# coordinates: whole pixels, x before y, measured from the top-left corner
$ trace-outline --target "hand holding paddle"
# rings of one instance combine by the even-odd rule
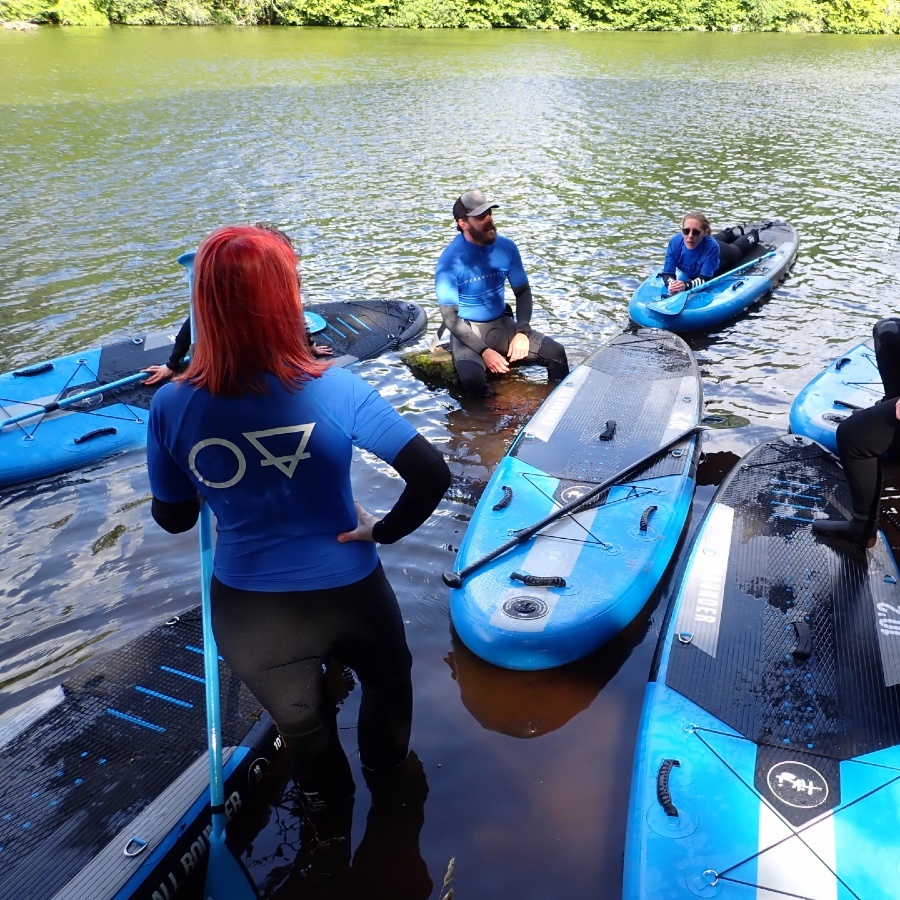
[[[644,467],[656,457],[692,435],[705,430],[705,426],[695,425],[640,459],[596,485],[590,491],[556,510],[538,522],[521,530],[511,539],[459,571],[450,571],[442,573],[442,579],[447,586],[453,588],[460,588],[466,577],[511,549],[530,539],[543,528],[580,508],[613,485]]]

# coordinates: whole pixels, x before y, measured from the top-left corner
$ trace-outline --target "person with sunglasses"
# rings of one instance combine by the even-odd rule
[[[692,212],[683,217],[681,231],[669,240],[661,277],[666,285],[670,295],[697,287],[704,282],[737,266],[750,247],[759,242],[758,229],[745,234],[738,225],[739,235],[733,227],[712,235],[708,218],[702,212]]]
[[[464,390],[472,396],[489,396],[488,372],[498,376],[508,373],[513,365],[540,365],[546,368],[549,382],[559,382],[570,372],[565,349],[556,341],[532,329],[530,323],[533,304],[532,293],[517,246],[512,240],[498,235],[491,213],[498,205],[487,201],[478,190],[463,193],[454,203],[453,214],[458,233],[441,254],[435,270],[435,286],[443,324],[451,336],[451,351],[457,375]],[[515,316],[505,300],[505,285],[508,280],[516,302]]]

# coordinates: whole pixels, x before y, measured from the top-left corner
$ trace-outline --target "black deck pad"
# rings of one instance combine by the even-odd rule
[[[681,338],[669,332],[656,329],[639,329],[621,334],[582,363],[591,370],[587,381],[578,391],[549,440],[530,440],[526,431],[511,452],[512,456],[554,477],[577,483],[599,483],[661,446],[682,383],[692,385],[691,399],[696,400],[697,364],[690,349]],[[648,478],[680,473],[687,462],[686,441],[679,445],[682,453],[666,454],[629,477]],[[608,438],[609,422],[615,422],[614,436]]]
[[[734,510],[733,528],[714,644],[708,637],[704,651],[687,631],[673,642],[666,683],[757,744],[769,747],[843,760],[900,743],[900,609],[890,606],[889,588],[896,583],[891,553],[882,538],[869,553],[841,541],[830,542],[814,535],[809,524],[815,518],[849,516],[850,496],[842,470],[828,452],[807,439],[792,436],[765,443],[749,454],[723,484],[714,501]]]
[[[144,808],[207,750],[202,629],[198,610],[150,632],[63,685],[63,701],[7,743],[0,728],[0,898],[51,898]],[[237,746],[261,716],[259,704],[244,685],[220,662],[222,747]]]

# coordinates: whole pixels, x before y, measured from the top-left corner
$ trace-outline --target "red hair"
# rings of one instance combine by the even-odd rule
[[[183,378],[215,395],[234,395],[266,392],[265,373],[272,373],[287,389],[299,387],[306,379],[319,377],[329,364],[316,361],[312,356],[300,298],[296,255],[287,237],[257,226],[227,226],[216,230],[201,243],[194,262],[193,317],[196,338],[191,360]]]

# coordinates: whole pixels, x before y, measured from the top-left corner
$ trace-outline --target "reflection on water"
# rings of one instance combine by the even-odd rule
[[[533,738],[558,729],[591,704],[601,690],[614,676],[647,630],[647,617],[642,613],[616,638],[584,659],[553,669],[533,671],[512,671],[492,665],[470,651],[451,627],[451,650],[445,660],[459,688],[461,700],[466,709],[483,728],[516,738]]]
[[[822,366],[898,303],[896,149],[900,142],[900,39],[804,35],[369,32],[349,29],[50,29],[31,34],[0,32],[0,114],[0,180],[5,238],[0,243],[0,356],[6,369],[183,321],[188,303],[176,258],[223,222],[269,221],[287,228],[303,250],[304,290],[309,300],[397,297],[423,303],[434,327],[433,264],[454,233],[450,210],[454,196],[475,185],[497,200],[497,228],[517,241],[534,291],[536,327],[562,341],[574,363],[625,327],[631,292],[662,260],[664,242],[687,209],[704,209],[715,227],[770,216],[789,219],[800,235],[800,252],[790,277],[764,302],[718,332],[688,339],[701,359],[706,409],[731,425],[706,431],[691,530],[732,463],[752,446],[786,429],[791,399]],[[355,752],[353,693],[341,713],[342,735],[360,789],[353,814],[351,847],[359,859],[385,863],[365,879],[375,883],[409,869],[436,895],[452,858],[456,897],[578,900],[619,895],[631,765],[641,701],[669,591],[620,639],[565,670],[530,674],[491,670],[452,640],[441,571],[449,570],[475,503],[496,464],[548,390],[541,370],[500,381],[496,397],[482,404],[418,379],[392,355],[357,370],[448,456],[455,486],[426,527],[380,553],[402,607],[414,660],[415,713],[413,741],[427,787],[423,821],[369,820],[370,803]],[[167,536],[149,521],[143,454],[130,453],[60,479],[0,493],[4,549],[0,557],[0,713],[198,600],[196,535]],[[296,820],[276,793],[252,832],[237,835],[256,883],[279,896],[305,876]],[[375,514],[389,509],[400,488],[390,469],[358,453],[353,491]]]

